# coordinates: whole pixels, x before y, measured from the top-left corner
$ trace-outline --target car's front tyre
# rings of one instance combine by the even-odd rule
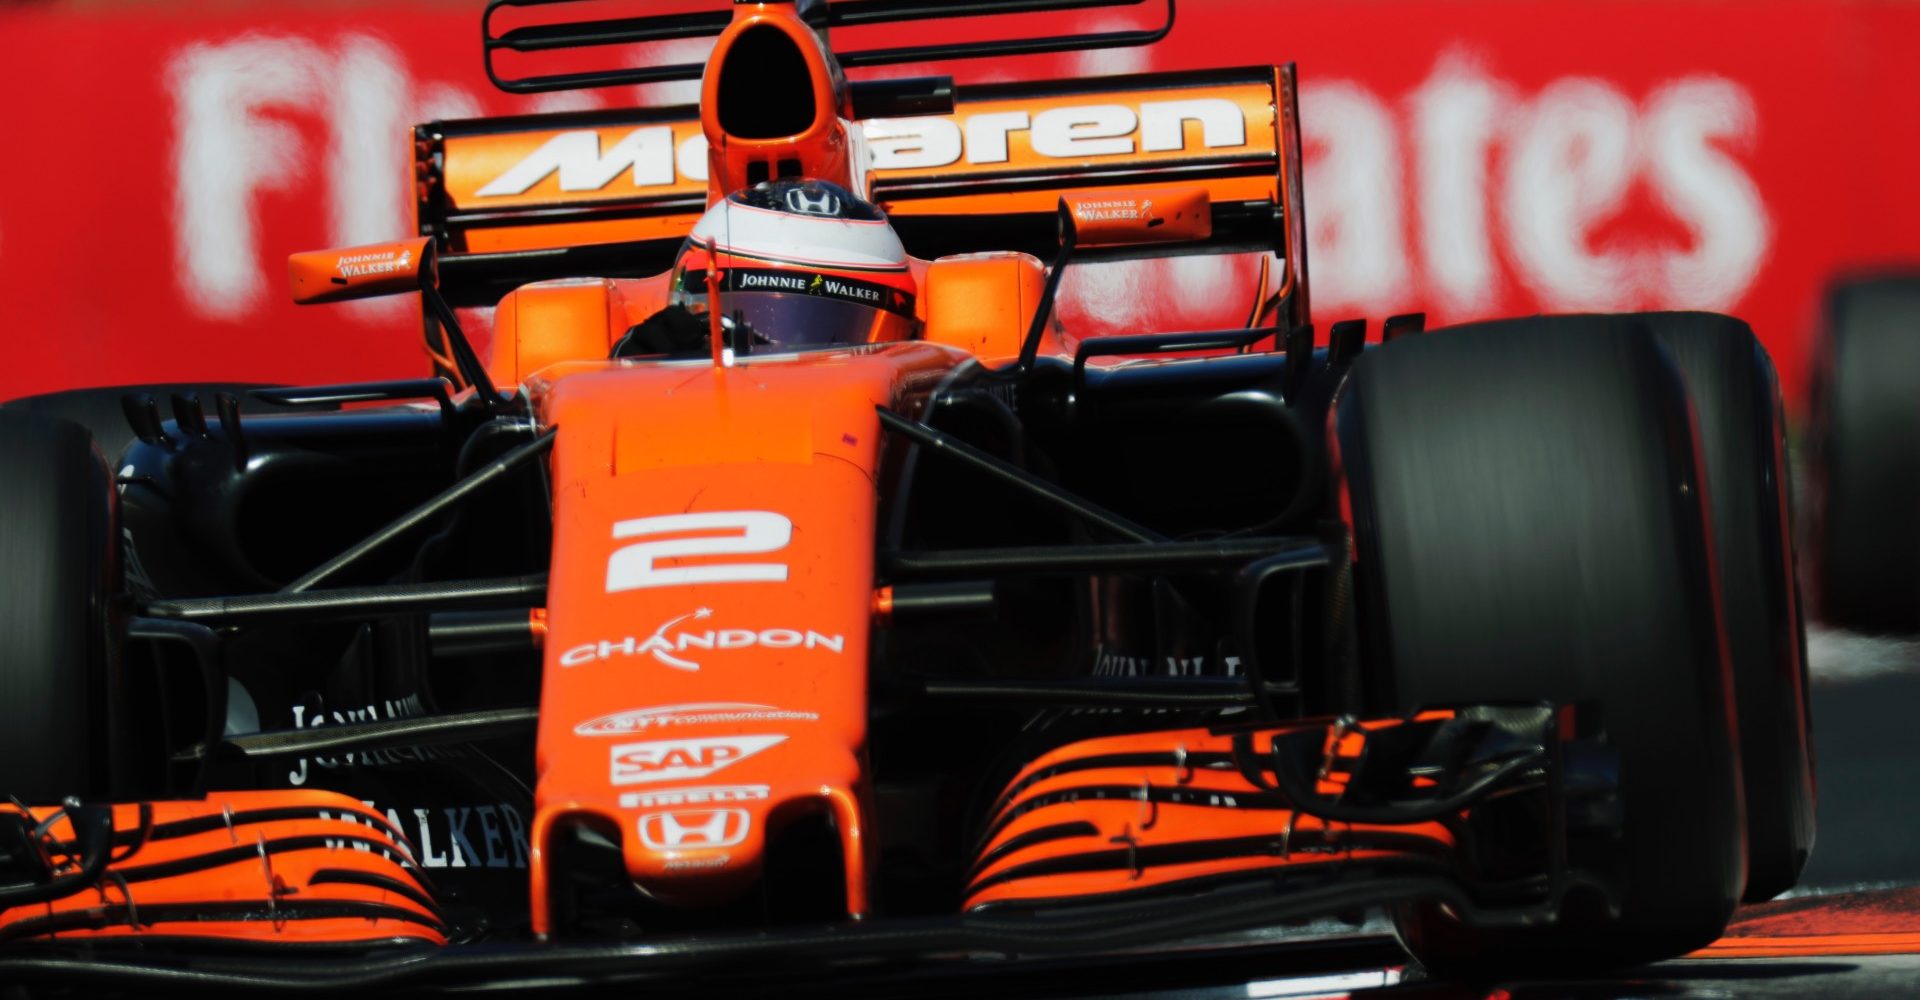
[[[1745,888],[1747,865],[1732,686],[1716,583],[1705,488],[1685,383],[1672,358],[1643,324],[1627,316],[1494,322],[1398,340],[1359,359],[1336,404],[1334,428],[1352,511],[1363,660],[1371,709],[1394,712],[1429,706],[1538,700],[1598,706],[1606,742],[1619,754],[1620,837],[1573,843],[1572,862],[1615,890],[1617,914],[1592,895],[1572,896],[1554,924],[1499,931],[1470,926],[1439,905],[1411,905],[1396,915],[1403,942],[1433,971],[1458,974],[1529,965],[1560,969],[1615,967],[1675,956],[1706,944],[1720,934]]]
[[[69,796],[96,797],[110,793],[116,724],[123,722],[115,702],[119,692],[110,668],[108,605],[116,565],[115,492],[107,468],[86,429],[72,422],[31,413],[0,411],[0,793],[31,803],[57,802]]]

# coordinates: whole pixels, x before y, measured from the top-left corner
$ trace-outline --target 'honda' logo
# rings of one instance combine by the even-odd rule
[[[625,744],[612,747],[610,751],[610,782],[616,786],[703,778],[786,740],[786,735],[757,735]]]
[[[785,192],[784,201],[789,210],[795,213],[833,217],[839,217],[843,208],[841,200],[829,190],[792,187]]]
[[[639,819],[638,834],[644,846],[653,850],[732,847],[743,842],[749,833],[752,819],[746,809],[726,808],[707,810],[684,810],[657,812],[644,815]]]

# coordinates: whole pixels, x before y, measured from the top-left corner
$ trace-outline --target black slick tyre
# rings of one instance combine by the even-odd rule
[[[1617,917],[1588,897],[1570,900],[1555,924],[1500,932],[1466,926],[1435,906],[1409,906],[1395,916],[1403,940],[1423,965],[1445,975],[1524,964],[1564,971],[1624,966],[1678,955],[1712,941],[1724,928],[1745,885],[1744,818],[1728,668],[1700,470],[1685,385],[1674,363],[1644,326],[1630,318],[1582,317],[1478,324],[1396,341],[1359,359],[1335,409],[1335,434],[1352,506],[1362,651],[1371,710],[1402,711],[1424,705],[1545,700],[1599,705],[1606,740],[1619,752],[1623,833],[1618,840],[1576,846],[1574,862],[1602,877],[1618,893]]]
[[[30,803],[55,803],[68,796],[94,797],[109,794],[113,691],[108,672],[107,603],[114,564],[113,484],[87,430],[71,422],[30,413],[0,411],[0,588],[0,792]]]
[[[1920,633],[1920,275],[1870,277],[1837,285],[1829,297],[1824,340],[1820,344],[1811,399],[1813,416],[1809,532],[1813,553],[1813,588],[1818,618],[1837,626],[1869,633]]]
[[[1814,780],[1803,629],[1790,530],[1784,412],[1773,364],[1747,324],[1724,314],[1673,312],[1638,315],[1681,368],[1693,404],[1705,470],[1735,691],[1747,815],[1748,869],[1746,902],[1772,899],[1794,885],[1812,850],[1815,835]]]

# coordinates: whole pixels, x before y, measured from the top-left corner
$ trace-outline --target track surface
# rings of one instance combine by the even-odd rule
[[[1637,974],[1604,980],[1574,979],[1452,984],[1420,982],[1397,969],[1256,981],[1240,987],[1176,994],[1194,1000],[1234,997],[1319,998],[1347,996],[1387,1000],[1599,1000],[1634,998],[1700,1000],[1873,997],[1911,997],[1920,991],[1920,955],[1903,954],[1859,957],[1779,958],[1689,960],[1664,963]],[[1396,984],[1367,989],[1359,984],[1384,980]]]
[[[1920,778],[1920,730],[1915,713],[1920,707],[1920,639],[1890,640],[1809,629],[1809,639],[1818,795],[1818,840],[1801,884],[1811,889],[1871,888],[1920,883]]]

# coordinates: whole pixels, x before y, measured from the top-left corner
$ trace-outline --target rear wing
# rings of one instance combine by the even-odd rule
[[[1058,242],[1057,200],[1066,192],[1204,185],[1212,200],[1213,236],[1202,243],[1101,250],[1084,256],[1142,256],[1271,250],[1284,262],[1282,314],[1301,326],[1307,319],[1305,226],[1301,205],[1300,145],[1293,66],[1286,66],[957,87],[952,114],[865,120],[865,140],[873,154],[874,198],[888,211],[910,253],[925,258],[988,250],[1021,250],[1050,258]],[[648,276],[668,269],[681,241],[706,207],[707,147],[696,108],[681,107],[437,122],[416,128],[419,232],[439,245],[441,285],[455,304],[488,305],[519,284],[554,276]]]

